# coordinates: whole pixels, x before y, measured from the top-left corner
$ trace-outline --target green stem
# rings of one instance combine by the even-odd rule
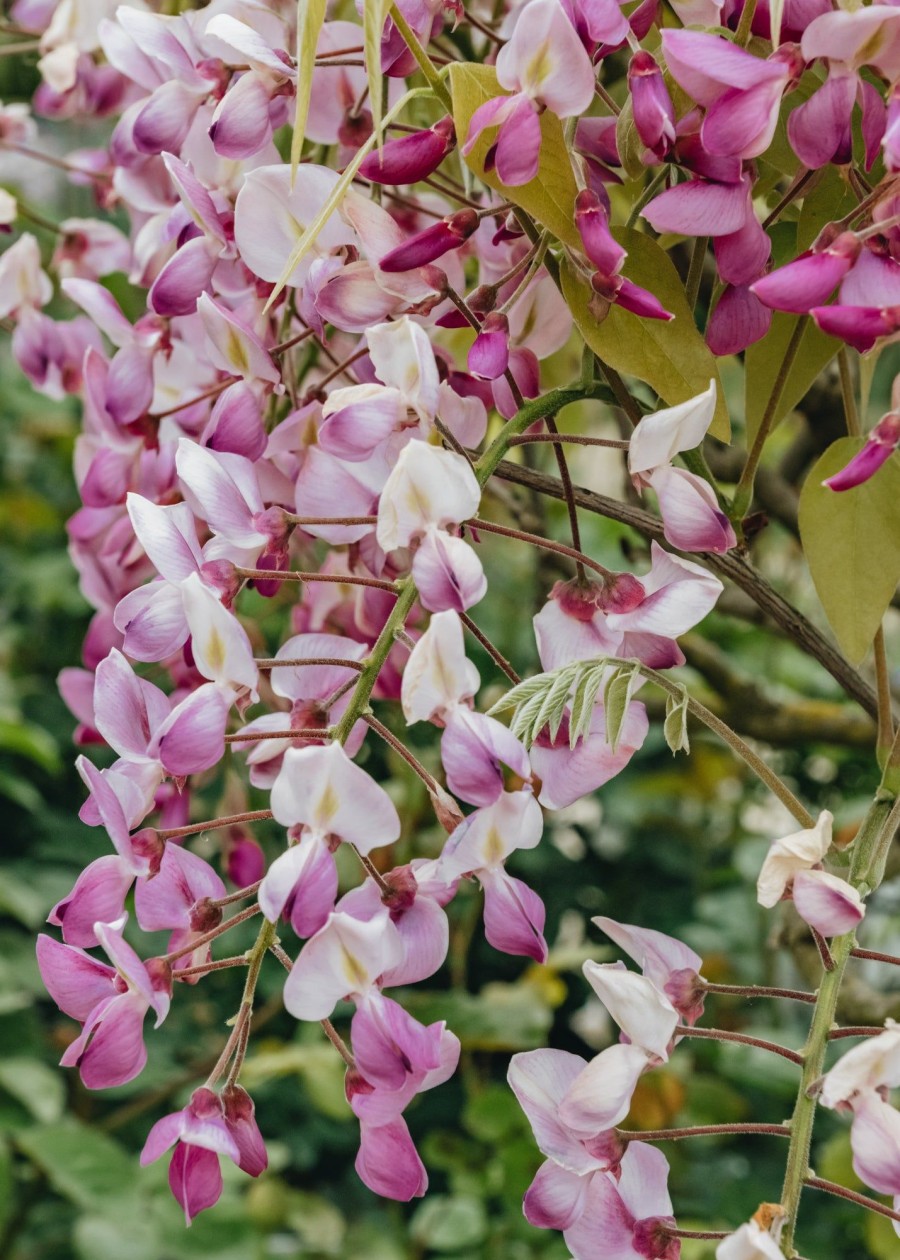
[[[746,515],[752,500],[755,477],[765,444],[773,426],[777,409],[795,361],[808,321],[808,316],[798,316],[753,443],[734,495],[732,519],[738,522]]]
[[[793,1243],[799,1202],[804,1183],[809,1175],[809,1156],[817,1102],[814,1087],[821,1076],[845,969],[855,944],[855,932],[851,931],[831,942],[834,969],[823,974],[803,1055],[803,1070],[791,1123],[791,1134],[781,1198],[786,1217],[781,1243],[783,1254],[788,1258],[794,1254]],[[849,879],[856,886],[865,886],[883,843],[883,837],[893,813],[890,800],[876,798],[864,820],[854,845]]]
[[[699,237],[695,239],[691,256],[685,291],[688,305],[692,312],[696,305],[709,241],[709,237]]]
[[[640,669],[644,676],[656,683],[660,688],[679,699],[685,695],[689,711],[728,745],[787,808],[805,829],[815,826],[815,820],[782,780],[735,731],[680,686],[672,681],[663,673],[641,664]]]
[[[448,111],[452,112],[452,101],[439,72],[430,59],[427,53],[410,27],[398,6],[394,3],[390,9],[390,16],[394,24],[416,61],[430,88]]]

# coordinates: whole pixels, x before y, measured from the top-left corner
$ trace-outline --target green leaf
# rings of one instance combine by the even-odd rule
[[[717,381],[718,397],[716,412],[710,432],[725,442],[730,438],[730,424],[716,361],[699,332],[685,298],[683,285],[670,258],[653,239],[633,229],[615,228],[612,235],[629,253],[623,271],[631,281],[649,290],[675,318],[670,321],[643,319],[613,304],[601,323],[590,308],[591,291],[565,259],[561,265],[562,291],[586,343],[615,371],[646,381],[669,406],[686,401],[708,388],[711,377]]]
[[[495,716],[500,713],[518,708],[534,696],[543,692],[548,685],[547,681],[548,675],[544,674],[538,674],[524,680],[508,690],[491,708],[488,712],[488,716]]]
[[[294,126],[291,144],[291,181],[295,179],[305,135],[318,40],[326,16],[327,0],[297,0],[297,46],[296,50],[297,68],[296,103]],[[375,115],[376,99],[380,108],[380,84],[376,96],[370,91],[373,120],[377,129],[380,122],[380,109],[377,120]],[[380,48],[377,48],[378,55],[374,63],[380,71]],[[364,9],[367,16],[370,6],[367,2]]]
[[[900,579],[900,460],[894,455],[868,482],[844,492],[834,492],[820,483],[840,469],[861,449],[865,439],[849,436],[832,444],[810,471],[800,496],[799,517],[801,539],[817,593],[840,646],[852,664],[858,665],[867,653]]]
[[[364,51],[368,83],[369,106],[379,149],[383,139],[381,130],[382,110],[381,40],[391,0],[363,0]],[[325,0],[321,0],[324,14]]]
[[[580,739],[587,736],[590,727],[596,702],[608,668],[606,657],[597,662],[588,664],[588,668],[581,670],[575,682],[569,730],[570,747],[574,748]]]
[[[542,703],[534,719],[531,740],[549,723],[551,740],[556,738],[571,691],[574,670],[565,668],[557,672],[543,699]]]
[[[56,1190],[64,1197],[85,1209],[106,1209],[111,1198],[128,1194],[136,1184],[136,1166],[125,1149],[111,1138],[70,1117],[57,1123],[25,1130],[15,1135],[15,1141],[20,1150],[42,1169]]]
[[[669,747],[673,754],[682,751],[689,753],[690,745],[687,728],[688,712],[688,697],[685,691],[680,698],[671,694],[667,695],[666,706],[666,715],[664,723],[664,736]]]
[[[745,356],[745,409],[748,441],[752,441],[758,430],[798,319],[807,318],[807,325],[775,412],[773,427],[782,421],[805,396],[812,385],[840,348],[841,342],[821,332],[812,320],[806,317],[776,311],[766,336],[747,349]]]
[[[432,1196],[417,1209],[411,1224],[411,1237],[422,1246],[440,1252],[455,1252],[482,1242],[487,1234],[488,1222],[483,1202],[473,1196],[456,1195],[452,1196]]]
[[[606,726],[606,739],[614,753],[617,749],[622,728],[633,693],[641,678],[640,669],[635,664],[618,668],[605,686],[604,703]]]
[[[544,111],[540,118],[542,138],[539,169],[535,178],[526,184],[511,188],[504,186],[495,171],[484,171],[484,159],[495,138],[493,129],[486,130],[464,160],[471,170],[488,186],[500,192],[547,228],[558,240],[575,248],[580,248],[580,238],[574,223],[574,202],[578,191],[560,120],[550,111]],[[471,118],[477,108],[492,98],[505,94],[492,67],[472,64],[452,63],[449,70],[454,122],[460,146],[465,145]]]
[[[647,174],[647,169],[642,160],[646,147],[637,132],[634,120],[632,99],[629,94],[616,120],[616,145],[621,165],[629,179],[637,179]]]
[[[28,759],[50,773],[56,773],[60,767],[59,753],[56,741],[47,731],[32,723],[21,721],[0,720],[0,752],[14,754]]]
[[[58,1119],[63,1111],[65,1100],[65,1085],[60,1071],[49,1068],[39,1061],[23,1057],[0,1058],[0,1087],[22,1104],[38,1121],[49,1123]]]
[[[797,227],[796,253],[805,252],[827,224],[842,218],[858,204],[844,176],[844,168],[832,167],[824,168],[814,187],[804,197]]]

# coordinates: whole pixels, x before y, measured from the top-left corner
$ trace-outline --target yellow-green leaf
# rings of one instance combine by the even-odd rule
[[[291,180],[295,179],[303,144],[308,114],[316,52],[320,33],[325,19],[327,0],[298,0],[297,23],[297,81],[295,118],[291,146]]]
[[[799,520],[802,543],[816,590],[839,644],[851,663],[857,666],[865,656],[900,580],[900,459],[894,456],[867,482],[849,490],[835,493],[820,483],[844,467],[861,448],[865,439],[848,436],[833,443],[810,471],[800,497]]]
[[[710,433],[726,442],[730,435],[729,417],[720,384],[716,361],[696,327],[684,294],[682,282],[668,256],[653,239],[633,229],[614,229],[613,235],[629,254],[623,272],[631,280],[652,292],[675,317],[670,321],[643,319],[613,304],[603,322],[598,322],[590,308],[591,291],[565,260],[562,266],[562,291],[587,344],[616,371],[645,380],[669,406],[685,401],[708,388],[711,377],[718,383],[718,402]]]
[[[542,140],[538,175],[528,183],[510,189],[501,183],[495,171],[484,172],[484,159],[495,137],[490,128],[483,134],[465,161],[478,178],[516,204],[547,228],[558,240],[575,248],[580,248],[580,238],[574,223],[574,202],[578,191],[560,121],[552,112],[546,110],[541,117]],[[448,69],[456,133],[461,147],[465,144],[472,115],[485,102],[504,93],[498,82],[493,67],[453,62]]]
[[[382,117],[382,81],[381,58],[381,39],[391,0],[364,0],[363,7],[364,48],[369,93],[369,106],[373,122],[373,128],[380,149],[382,141],[381,125]]]
[[[852,192],[844,174],[845,168],[830,166],[818,172],[815,186],[804,195],[797,228],[797,252],[803,252],[810,247],[825,225],[842,218],[857,205],[858,200]]]
[[[751,443],[757,432],[798,320],[805,317],[777,311],[766,336],[748,348],[745,357],[745,411],[748,439]],[[823,333],[810,318],[806,327],[775,411],[772,427],[780,423],[800,402],[840,347],[842,342]]]

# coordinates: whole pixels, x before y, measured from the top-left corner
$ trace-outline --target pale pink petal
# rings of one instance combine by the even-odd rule
[[[650,1057],[641,1047],[617,1043],[603,1051],[592,1059],[570,1086],[559,1105],[559,1117],[562,1123],[579,1133],[591,1136],[616,1126],[627,1116],[631,1105],[631,1098],[639,1078],[650,1065]]]
[[[479,876],[484,892],[484,921],[486,938],[493,948],[505,953],[530,957],[540,964],[546,962],[548,950],[543,934],[546,912],[542,899],[523,882],[508,875],[502,867],[481,870]]]
[[[63,938],[68,944],[90,949],[98,943],[94,928],[96,922],[110,922],[120,918],[124,911],[125,898],[135,878],[131,863],[117,855],[108,855],[97,859],[85,867],[70,892],[52,908],[47,921],[62,928]]]
[[[427,1174],[421,1162],[405,1122],[399,1117],[389,1123],[376,1126],[361,1122],[361,1134],[360,1149],[355,1162],[356,1171],[363,1183],[377,1195],[403,1202],[425,1195],[428,1183]]]
[[[566,1170],[551,1160],[547,1160],[541,1165],[524,1197],[523,1212],[530,1224],[536,1227],[565,1230],[574,1224],[585,1208],[590,1178]]]
[[[42,980],[50,995],[62,1012],[81,1022],[86,1021],[95,1007],[100,1003],[114,996],[115,969],[78,949],[63,944],[44,934],[37,937],[36,953]]]
[[[433,612],[447,611],[464,612],[482,599],[487,591],[487,580],[478,554],[466,541],[445,531],[433,529],[428,529],[413,558],[412,574],[423,607]]]
[[[168,773],[179,778],[207,770],[220,761],[225,752],[224,737],[227,718],[231,705],[231,695],[212,682],[200,687],[179,703],[157,730],[150,750],[159,760]]]
[[[285,826],[304,825],[323,837],[330,834],[355,845],[365,854],[377,847],[392,843],[399,837],[401,828],[398,814],[389,796],[363,769],[352,762],[338,742],[327,745],[287,749],[280,773],[272,790],[271,805],[275,818]]]
[[[794,875],[792,893],[795,907],[802,918],[825,937],[839,936],[854,929],[865,915],[865,906],[859,894],[847,881],[821,870],[803,870]]]

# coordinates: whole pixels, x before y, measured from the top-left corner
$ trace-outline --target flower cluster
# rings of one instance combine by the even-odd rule
[[[715,485],[700,449],[725,406],[714,357],[741,352],[768,334],[774,310],[804,317],[862,353],[900,331],[898,95],[875,87],[900,75],[900,9],[880,4],[844,12],[823,0],[774,6],[678,0],[679,30],[648,0],[626,13],[616,0],[526,0],[471,28],[489,36],[479,104],[428,59],[430,40],[468,17],[461,4],[399,0],[372,41],[369,20],[324,20],[297,45],[295,4],[227,1],[171,12],[132,2],[15,0],[13,20],[41,45],[35,113],[54,120],[108,119],[106,142],[55,161],[97,200],[97,217],[63,221],[48,254],[10,194],[0,202],[3,229],[24,226],[0,256],[0,318],[12,322],[12,355],[37,391],[83,404],[73,466],[83,505],[69,523],[70,553],[93,613],[81,665],[59,677],[83,749],[100,747],[102,768],[81,754],[85,824],[104,829],[113,851],[89,864],[51,914],[37,954],[48,993],[82,1027],[62,1056],[91,1090],[131,1081],[145,1064],[144,1027],[221,965],[245,966],[244,996],[220,1061],[186,1105],[150,1129],[143,1163],[173,1148],[169,1183],[188,1220],[221,1195],[220,1155],[257,1177],[267,1164],[252,1100],[240,1084],[259,969],[274,957],[287,969],[283,1004],[297,1020],[319,1022],[347,1064],[346,1097],[361,1129],[357,1173],[374,1192],[403,1201],[425,1193],[427,1176],[402,1115],[415,1098],[453,1075],[461,1044],[443,1020],[423,1026],[389,992],[433,977],[449,951],[448,905],[465,881],[481,888],[485,937],[496,950],[542,963],[548,958],[542,897],[516,874],[519,853],[541,843],[545,812],[567,807],[620,773],[650,730],[638,676],[685,664],[677,640],[712,611],[724,586],[706,565],[744,542],[743,511]],[[586,964],[585,976],[623,1033],[591,1062],[555,1049],[516,1055],[508,1077],[546,1158],[524,1200],[529,1222],[561,1230],[576,1259],[676,1260],[681,1251],[661,1153],[620,1130],[640,1076],[665,1061],[704,1011],[700,956],[662,933],[601,918],[596,924],[641,966]],[[554,552],[576,570],[553,585],[533,623],[537,654],[547,673],[583,661],[633,665],[627,690],[597,683],[586,714],[577,694],[556,694],[527,742],[476,704],[481,679],[465,648],[471,633],[513,682],[519,677],[470,617],[489,591],[482,555],[491,534]],[[594,438],[657,514],[649,558],[636,573],[610,571],[583,551],[556,412],[575,399],[615,401],[635,426],[628,439]],[[827,223],[804,252],[772,269],[770,226],[801,192],[805,174],[764,219],[757,169],[800,82],[815,87],[789,115],[787,134],[807,172],[851,163],[858,108],[865,170],[882,161],[889,174],[839,221]],[[788,899],[820,937],[848,938],[864,915],[862,880],[828,873],[829,813],[771,848],[759,879],[762,906]],[[824,1080],[822,1103],[853,1110],[856,1167],[874,1190],[899,1195],[897,1122],[883,1092],[899,1082],[895,1030],[853,1052]],[[505,501],[484,491],[518,440],[554,442],[573,531],[571,547],[494,518]],[[687,304],[628,276],[650,232],[713,242],[714,302],[704,341],[690,321],[701,273],[692,261]],[[397,865],[394,849],[405,827],[391,796],[355,758],[375,738],[386,739],[424,783],[446,842]],[[897,401],[831,488],[854,488],[876,473],[900,442]],[[578,387],[549,393],[546,361],[570,342],[575,323],[587,343]],[[780,1254],[777,1232],[755,1220],[721,1243],[720,1260]],[[401,719],[440,729],[440,782],[389,727]],[[232,816],[195,821],[228,756],[243,769]],[[0,145],[35,156],[37,129],[25,106],[0,105]],[[614,361],[623,323],[647,359],[633,394],[603,355]],[[695,368],[669,353],[669,377],[656,372],[657,338],[689,324]],[[263,926],[246,956],[214,958],[220,936],[259,914]],[[223,829],[218,869],[189,848],[192,833]],[[574,191],[554,201],[541,177],[548,161],[560,163]],[[623,232],[623,180],[651,174]],[[155,931],[171,932],[166,953],[142,958],[132,943]],[[260,818],[278,825],[279,851],[267,852],[248,830]],[[358,884],[340,888],[337,852],[356,855]]]

